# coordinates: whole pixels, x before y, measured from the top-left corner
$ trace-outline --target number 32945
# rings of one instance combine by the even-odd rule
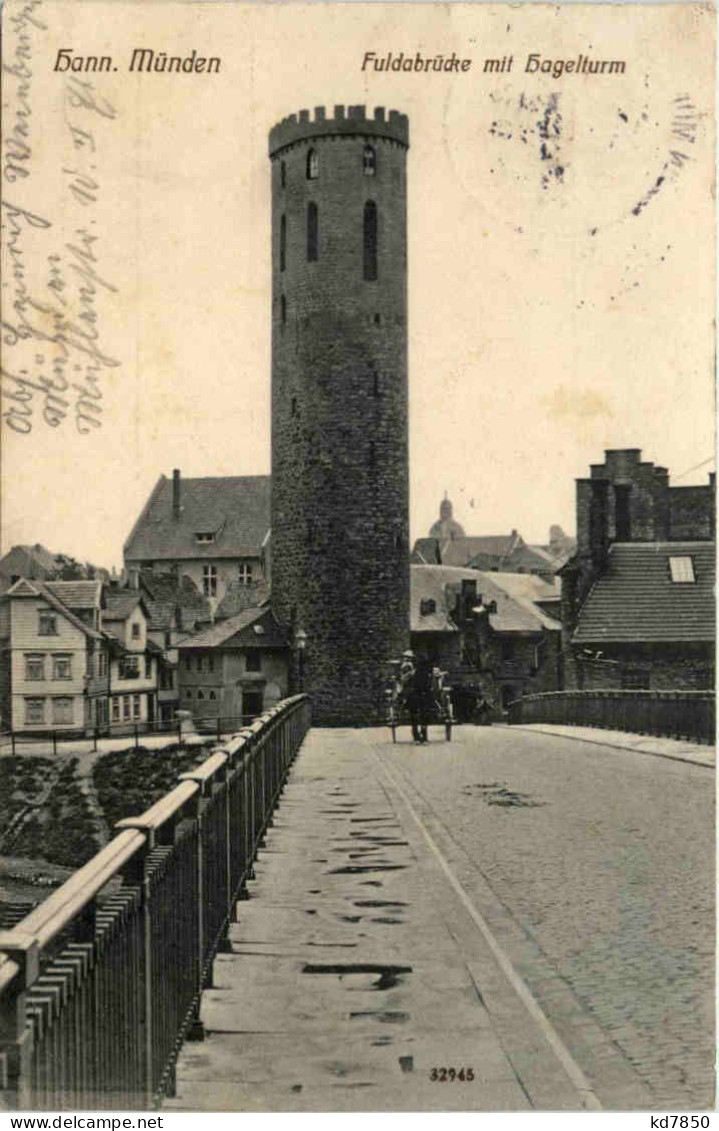
[[[458,1081],[465,1082],[472,1082],[475,1078],[475,1074],[472,1067],[462,1067],[458,1069],[451,1067],[433,1067],[429,1074],[430,1080],[436,1082],[453,1082]]]

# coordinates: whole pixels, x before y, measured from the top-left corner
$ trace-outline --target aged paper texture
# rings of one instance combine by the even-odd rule
[[[702,1109],[714,1103],[710,770],[688,744],[690,763],[614,749],[580,782],[542,746],[513,761],[499,749],[516,698],[565,688],[706,693],[713,683],[707,612],[683,651],[683,631],[612,644],[611,632],[560,624],[558,564],[578,560],[606,518],[604,542],[663,547],[667,584],[698,584],[714,527],[698,528],[714,454],[714,10],[698,5],[277,4],[7,0],[3,8],[2,555],[19,546],[65,556],[59,574],[136,585],[131,572],[166,561],[164,526],[144,556],[127,548],[175,471],[175,521],[199,480],[269,476],[273,418],[286,526],[232,567],[234,589],[200,553],[193,583],[217,634],[224,598],[276,562],[279,577],[322,545],[325,563],[271,592],[289,660],[265,683],[234,680],[237,726],[292,691],[316,691],[316,735],[353,735],[358,748],[305,746],[271,842],[300,871],[274,874],[271,852],[258,864],[252,929],[218,956],[208,1029],[232,1031],[225,1044],[184,1045],[174,1090],[163,1076],[168,1110]],[[409,554],[414,568],[451,566],[489,625],[509,600],[519,619],[508,626],[532,651],[496,630],[496,658],[454,698],[454,718],[483,695],[495,728],[463,727],[446,775],[407,744],[390,764],[389,732],[335,728],[380,720],[376,676],[344,663],[338,623],[379,665],[409,649]],[[332,870],[331,820],[345,821],[342,789],[382,828],[386,798],[394,798],[386,877],[359,877],[363,860]],[[7,659],[0,731],[45,741],[73,724],[71,696],[28,688]],[[125,723],[175,725],[177,706],[194,712],[202,688],[163,701],[160,686],[85,707],[85,736]],[[440,575],[411,609],[413,649],[425,629],[457,633],[457,610],[435,625],[448,591]],[[348,381],[333,420],[293,382],[289,336],[302,356],[303,381]],[[71,669],[33,643],[15,644],[5,619],[0,635],[29,680]],[[363,142],[346,205],[323,194],[344,138]],[[383,469],[360,526],[351,526],[359,451],[368,475]],[[624,806],[633,789],[666,832],[665,845],[644,832]],[[315,458],[317,474],[298,543],[292,494]],[[9,842],[0,851],[0,885],[8,902],[21,894]],[[49,578],[0,560],[0,590],[10,609],[18,577]],[[284,960],[316,910],[324,927],[300,958]],[[295,421],[307,449],[295,465],[277,440]],[[207,550],[225,528],[214,515],[188,535]],[[543,594],[501,588],[502,571],[545,583]],[[379,614],[352,606],[353,578],[369,589]],[[609,512],[589,500],[592,478],[608,483]],[[327,864],[328,901],[307,869]],[[376,569],[378,531],[387,538],[387,570]],[[625,498],[652,478],[641,512]],[[421,971],[448,970],[436,993]],[[383,422],[373,433],[363,396]],[[325,500],[344,499],[325,524]],[[309,294],[327,263],[325,290]],[[229,961],[247,953],[244,976]]]

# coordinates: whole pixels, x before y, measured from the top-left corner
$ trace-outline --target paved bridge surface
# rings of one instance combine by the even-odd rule
[[[702,755],[663,746],[664,757],[526,729],[460,728],[449,745],[435,732],[428,747],[391,743],[381,730],[313,730],[299,754],[230,937],[230,952],[217,955],[213,985],[202,997],[206,1040],[185,1045],[178,1066],[176,1095],[165,1107],[180,1111],[469,1110],[700,1109],[713,1103],[713,774]]]

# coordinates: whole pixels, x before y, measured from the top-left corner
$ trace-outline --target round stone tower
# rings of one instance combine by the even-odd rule
[[[409,580],[406,177],[409,130],[407,116],[378,108],[369,118],[363,106],[336,106],[332,117],[322,108],[289,116],[271,130],[269,144],[272,172],[272,604],[278,618],[289,626],[293,643],[293,683],[313,695],[313,720],[320,725],[369,724],[382,718],[386,663],[409,646]]]

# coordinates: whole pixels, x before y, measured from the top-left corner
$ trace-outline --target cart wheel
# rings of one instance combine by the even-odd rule
[[[445,724],[445,736],[447,741],[451,741],[452,731],[452,723],[448,721]]]

